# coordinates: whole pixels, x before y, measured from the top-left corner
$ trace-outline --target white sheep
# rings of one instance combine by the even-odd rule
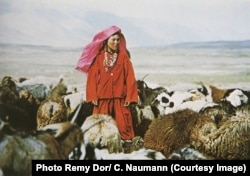
[[[86,119],[81,127],[84,133],[84,136],[83,141],[88,141],[89,144],[93,147],[106,148],[108,149],[110,153],[114,153],[123,151],[123,149],[120,134],[115,120],[112,116],[103,114],[94,114],[90,116],[86,118]]]

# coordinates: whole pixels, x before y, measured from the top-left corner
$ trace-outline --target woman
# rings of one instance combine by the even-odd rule
[[[78,64],[78,70],[88,72],[86,91],[86,101],[94,104],[93,114],[108,114],[115,118],[122,140],[129,143],[134,136],[134,131],[132,122],[132,118],[129,106],[132,103],[138,103],[138,98],[137,85],[133,68],[126,46],[126,41],[124,36],[121,32],[121,29],[115,26],[111,26],[95,35],[94,39],[90,44],[86,46],[81,57],[90,64],[90,59],[94,59],[89,67]]]

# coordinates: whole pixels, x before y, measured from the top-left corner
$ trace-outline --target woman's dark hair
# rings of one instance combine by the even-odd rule
[[[104,41],[103,42],[99,50],[100,53],[105,47],[109,38]],[[126,49],[126,52],[129,58],[131,58],[131,54],[130,54],[129,50]],[[117,33],[112,34],[110,37],[114,35],[118,35],[116,34],[120,35],[120,32],[115,32]]]
[[[99,50],[99,54],[103,49],[104,51],[105,45],[106,47],[107,40],[103,41],[103,42]]]
[[[131,58],[131,56],[129,50],[126,49],[126,52],[129,58]]]
[[[103,42],[100,48],[100,52],[103,48],[104,50],[105,45],[106,45],[108,40],[111,36],[118,35],[120,36],[122,34],[119,32],[117,32],[113,34],[104,41]]]

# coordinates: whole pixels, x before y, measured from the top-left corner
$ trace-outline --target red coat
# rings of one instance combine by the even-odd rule
[[[101,99],[124,98],[126,102],[138,102],[138,94],[137,85],[133,68],[132,64],[129,57],[128,58],[127,53],[120,52],[116,61],[115,65],[107,72],[105,72],[103,64],[104,58],[104,50],[97,55],[96,59],[93,63],[89,70],[88,75],[86,89],[86,101],[91,102],[89,101]]]

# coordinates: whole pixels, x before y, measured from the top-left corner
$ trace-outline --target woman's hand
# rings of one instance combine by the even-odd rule
[[[130,102],[125,102],[124,106],[129,106],[130,104]]]
[[[92,100],[92,102],[96,107],[98,105],[98,101],[96,100]]]

